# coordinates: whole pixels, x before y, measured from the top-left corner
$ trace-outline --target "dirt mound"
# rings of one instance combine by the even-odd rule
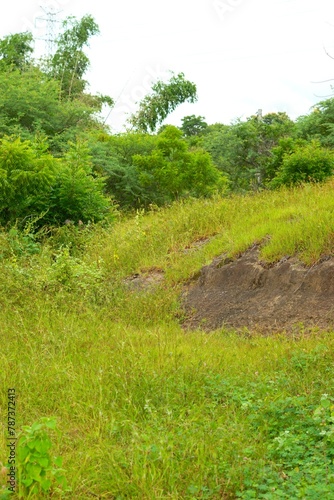
[[[203,268],[198,278],[188,285],[183,297],[186,314],[185,328],[200,328],[208,331],[224,326],[240,329],[245,327],[250,330],[265,331],[291,330],[302,325],[306,328],[334,329],[334,258],[325,258],[311,267],[307,267],[295,258],[284,258],[274,265],[269,266],[259,260],[259,247],[255,246],[239,258],[227,260],[222,257],[215,259],[212,264]]]

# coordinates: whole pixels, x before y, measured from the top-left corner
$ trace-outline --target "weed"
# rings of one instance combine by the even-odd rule
[[[334,412],[333,398],[324,393],[318,405],[308,405],[306,397],[288,398],[271,404],[271,409],[264,414],[260,410],[261,419],[265,418],[266,432],[271,439],[268,448],[266,463],[258,475],[245,481],[246,489],[238,493],[238,497],[243,499],[258,498],[273,499],[278,497],[283,498],[332,498],[334,491],[334,450],[333,446],[334,438],[333,428]]]
[[[62,457],[53,458],[50,453],[51,446],[52,446],[49,433],[56,429],[56,420],[53,418],[43,417],[29,426],[23,426],[21,431],[18,435],[17,450],[17,464],[16,468],[17,474],[15,490],[17,497],[22,499],[45,498],[54,497],[61,498],[65,492],[71,491],[69,490],[62,466]],[[15,491],[3,487],[0,493],[0,498],[4,500],[12,496]],[[4,474],[5,476],[8,469],[3,467]]]

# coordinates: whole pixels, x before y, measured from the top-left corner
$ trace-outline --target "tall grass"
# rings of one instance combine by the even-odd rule
[[[324,185],[225,199],[193,200],[121,220],[110,228],[97,227],[59,232],[33,252],[18,237],[15,246],[6,233],[0,235],[1,254],[0,313],[1,337],[0,362],[0,461],[7,461],[6,435],[7,387],[15,387],[18,395],[17,430],[43,416],[56,416],[60,432],[51,434],[55,454],[63,457],[68,482],[73,490],[64,497],[86,499],[92,498],[119,499],[276,498],[280,487],[287,498],[299,498],[306,483],[323,484],[320,496],[330,498],[330,468],[321,476],[313,459],[313,476],[293,476],[287,465],[273,455],[273,447],[286,429],[309,440],[311,434],[301,434],[317,408],[321,407],[324,392],[334,397],[334,341],[331,332],[263,337],[247,331],[243,334],[222,330],[207,334],[199,331],[184,333],[177,320],[180,316],[179,297],[183,283],[219,254],[237,255],[256,242],[262,242],[262,258],[273,261],[285,255],[296,255],[307,264],[312,264],[323,255],[333,253],[334,216],[333,181]],[[129,287],[124,280],[131,275],[155,269],[165,272],[165,279],[158,287],[141,290]],[[296,454],[300,445],[295,439],[291,452]],[[284,490],[281,480],[295,490]],[[309,454],[318,448],[311,441]],[[274,478],[270,488],[264,478]],[[316,420],[312,432],[318,436]],[[283,474],[294,479],[282,480]]]
[[[334,213],[333,180],[324,185],[306,185],[302,188],[289,189],[243,197],[236,196],[226,199],[195,200],[177,203],[169,208],[145,214],[140,212],[133,218],[115,225],[112,231],[102,231],[97,238],[91,241],[86,256],[90,259],[102,258],[108,272],[121,277],[144,268],[156,267],[164,269],[170,277],[176,280],[187,278],[193,265],[194,271],[218,254],[223,253],[234,255],[244,251],[255,242],[260,242],[267,238],[262,247],[262,257],[269,261],[275,261],[287,254],[296,255],[307,264],[314,263],[323,253],[331,254],[333,250]],[[201,246],[195,244],[208,238],[207,243]]]

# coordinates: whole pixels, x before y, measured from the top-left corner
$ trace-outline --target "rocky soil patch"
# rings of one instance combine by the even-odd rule
[[[240,329],[245,328],[262,332],[316,328],[323,330],[334,329],[334,258],[327,257],[308,268],[295,258],[285,257],[272,266],[259,261],[259,247],[255,246],[238,258],[227,260],[222,256],[214,260],[210,265],[203,268],[198,278],[187,285],[183,298],[186,315],[184,327],[188,329],[200,328],[209,331],[223,326]]]

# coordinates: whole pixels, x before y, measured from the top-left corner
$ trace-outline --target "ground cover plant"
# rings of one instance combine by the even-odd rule
[[[219,254],[238,255],[255,242],[262,242],[261,257],[271,263],[286,255],[294,255],[310,266],[323,256],[333,254],[334,216],[333,181],[250,195],[179,201],[164,209],[156,207],[130,215],[120,215],[110,224],[63,226],[48,233],[34,232],[30,226],[0,232],[0,323],[1,327],[0,372],[0,424],[1,496],[6,499],[8,448],[8,388],[16,388],[15,426],[18,434],[43,430],[41,440],[48,444],[44,450],[36,439],[31,446],[29,473],[9,498],[27,496],[27,488],[37,483],[38,492],[29,489],[30,498],[180,499],[259,498],[332,498],[334,489],[333,479],[334,349],[333,332],[303,331],[303,325],[288,335],[283,333],[267,336],[248,331],[235,332],[222,329],[209,333],[183,330],[180,297],[184,283]],[[136,276],[160,273],[164,279],[149,286],[135,287]],[[17,444],[17,465],[22,471],[27,455],[22,442]]]

